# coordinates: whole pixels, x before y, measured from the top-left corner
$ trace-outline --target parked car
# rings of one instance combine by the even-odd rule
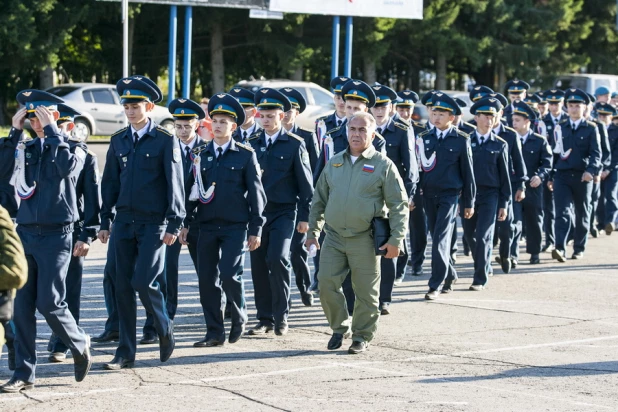
[[[249,81],[245,80],[239,82],[233,87],[241,87],[250,90],[255,93],[261,88],[266,87],[278,89],[289,87],[298,90],[305,98],[307,102],[307,109],[298,117],[297,122],[299,126],[310,129],[315,129],[315,120],[320,117],[332,113],[335,109],[333,98],[333,94],[328,90],[314,83],[310,82],[294,81],[282,79],[274,79],[270,80],[253,80]]]
[[[115,85],[95,83],[74,83],[52,87],[45,90],[65,100],[66,104],[83,114],[75,118],[75,127],[72,134],[86,141],[90,135],[109,136],[126,125],[126,119]],[[166,107],[156,105],[152,114],[152,119],[158,124],[173,132],[174,127],[173,118]]]
[[[587,92],[588,93],[593,94],[598,87],[605,86],[611,91],[618,91],[618,76],[614,75],[598,74],[568,74],[564,75],[558,76],[554,83],[554,87],[564,90],[571,88],[578,88]]]

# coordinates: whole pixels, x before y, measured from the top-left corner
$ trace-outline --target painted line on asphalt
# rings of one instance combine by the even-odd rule
[[[53,392],[55,393],[38,392],[35,390],[31,390],[27,391],[27,395],[33,399],[30,399],[21,394],[8,395],[4,393],[0,398],[0,403],[7,402],[17,402],[30,400],[37,401],[66,397],[84,396],[110,392],[126,391],[127,388],[119,388],[98,389],[79,392],[72,391],[70,392]]]

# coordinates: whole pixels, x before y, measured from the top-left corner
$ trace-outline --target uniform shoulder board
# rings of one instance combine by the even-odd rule
[[[314,130],[307,129],[302,127],[299,127],[297,128],[305,132],[310,133],[314,133]]]
[[[93,157],[97,157],[96,153],[95,153],[89,149],[87,149],[87,153]]]
[[[419,134],[417,137],[421,137],[426,135],[432,130],[426,130],[420,133]]]
[[[592,121],[587,121],[587,124],[590,126],[597,127],[597,123],[596,123]],[[600,124],[601,124],[601,122],[597,122]]]
[[[247,141],[255,139],[259,137],[261,133],[262,129],[256,129],[247,139]]]
[[[535,133],[533,133],[533,137],[534,136],[541,139],[545,140],[547,139],[543,136],[539,134]]]
[[[502,143],[506,146],[508,147],[508,143],[502,138],[496,135],[496,137],[497,141]]]
[[[513,133],[517,133],[516,130],[511,127],[507,126],[505,126],[505,130],[506,130]]]
[[[125,132],[128,128],[128,127],[129,126],[125,127],[112,134],[111,137],[113,137],[120,134]]]
[[[565,119],[563,120],[562,120],[558,123],[561,124],[565,123],[569,120],[567,119]]]
[[[330,134],[334,132],[339,130],[341,127],[342,126],[338,126],[330,130],[328,130],[326,134]]]
[[[315,122],[316,124],[321,120],[326,120],[329,116],[330,115],[326,115],[324,116],[318,117]]]
[[[397,127],[405,131],[407,131],[409,130],[409,126],[401,122],[395,120],[394,125]]]
[[[254,152],[254,149],[249,145],[243,143],[235,142],[235,145],[246,150],[251,151],[249,152]]]
[[[286,134],[301,142],[304,142],[304,139],[301,137],[295,134],[290,132],[286,132]]]
[[[458,134],[462,136],[467,139],[469,138],[469,134],[466,133],[458,129],[456,129]]]
[[[412,125],[420,128],[424,128],[426,126],[422,123],[417,121],[412,121]]]
[[[173,136],[172,133],[169,132],[166,128],[159,126],[156,127],[157,130],[162,132],[169,136]]]
[[[463,122],[464,124],[465,125],[475,130],[476,130],[477,127],[475,127],[477,126],[468,122]]]

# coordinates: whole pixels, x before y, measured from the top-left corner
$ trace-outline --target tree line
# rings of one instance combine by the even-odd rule
[[[398,89],[463,88],[467,78],[500,90],[507,79],[516,77],[528,81],[536,88],[549,87],[556,74],[583,71],[594,73],[618,73],[618,39],[616,28],[616,1],[610,0],[424,0],[424,20],[410,20],[375,18],[354,18],[352,76],[371,82],[378,81]],[[119,2],[71,0],[1,0],[0,29],[0,124],[6,124],[15,108],[14,98],[17,91],[28,87],[43,88],[52,86],[54,82],[114,82],[122,76],[122,27]],[[286,14],[283,20],[250,20],[248,10],[205,7],[193,7],[191,96],[196,99],[229,88],[239,80],[262,77],[312,81],[327,87],[330,79],[332,16]],[[130,72],[161,78],[167,76],[169,33],[169,6],[130,3]],[[178,7],[177,91],[181,90],[184,34],[184,8]],[[342,46],[340,68],[344,65]],[[342,23],[342,45],[345,28]]]

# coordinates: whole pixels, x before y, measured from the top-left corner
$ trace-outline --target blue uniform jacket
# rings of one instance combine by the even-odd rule
[[[101,209],[100,186],[98,166],[98,162],[96,154],[87,149],[84,166],[77,179],[76,184],[76,189],[77,203],[79,214],[79,220],[75,230],[79,231],[78,240],[89,244],[96,239],[97,233],[100,227],[100,215]],[[69,140],[69,145],[73,151],[75,147],[81,146],[80,142]]]
[[[476,131],[471,137],[471,142],[473,159],[474,174],[478,192],[486,190],[497,190],[499,194],[498,203],[498,208],[506,208],[511,198],[511,189],[508,155],[508,143],[492,132],[489,138],[484,144],[480,145]]]
[[[212,142],[194,149],[194,153],[199,153],[201,157],[200,171],[203,184],[206,190],[216,182],[214,196],[210,203],[204,204],[197,201],[187,201],[187,208],[189,224],[197,224],[215,229],[223,226],[228,228],[237,227],[248,229],[249,236],[261,236],[262,228],[265,222],[263,213],[266,202],[266,195],[262,185],[260,168],[254,151],[249,145],[239,143],[232,139],[229,148],[221,155],[221,159],[217,161],[215,149]],[[189,187],[193,186],[195,179],[194,175],[190,172],[187,183]]]
[[[553,158],[550,145],[544,137],[531,131],[522,147],[523,156],[529,180],[536,175],[544,181],[544,182],[548,180],[552,165]]]
[[[321,117],[317,119],[316,120],[316,132],[317,134],[317,130],[318,124],[320,120],[324,120],[325,126],[327,131],[329,131],[338,127],[337,121],[336,112],[334,112],[330,114],[331,115]],[[345,124],[345,119],[344,122]]]
[[[601,159],[602,167],[598,174],[600,174],[602,170],[608,170],[611,164],[611,151],[609,143],[608,134],[607,129],[605,125],[596,119],[592,120],[597,126],[599,132],[601,152]]]
[[[521,142],[515,130],[500,123],[497,135],[507,143],[508,166],[510,182],[511,182],[513,193],[521,189],[525,189],[525,183],[528,179],[527,172],[522,153]]]
[[[313,193],[313,188],[309,158],[303,140],[280,131],[276,140],[268,152],[265,133],[262,129],[256,136],[249,141],[255,152],[262,171],[262,182],[268,201],[268,206],[273,208],[282,207],[292,207],[298,210],[298,222],[307,222]]]
[[[15,150],[20,139],[24,131],[11,128],[8,137],[0,138],[0,205],[7,210],[11,218],[15,218],[17,213],[18,207],[15,195],[15,188],[9,183],[11,179],[14,170]]]
[[[114,217],[113,208],[117,209],[115,219],[124,223],[148,223],[162,225],[167,225],[166,233],[179,234],[185,215],[185,196],[181,153],[178,141],[166,130],[157,126],[151,119],[147,132],[134,148],[130,127],[122,129],[112,135],[101,186],[103,201],[101,230],[108,230]]]
[[[319,148],[317,144],[317,139],[315,133],[309,130],[296,126],[290,132],[300,137],[304,140],[305,144],[309,157],[311,169],[312,171],[315,170],[319,157]]]
[[[415,144],[414,133],[412,128],[400,120],[390,120],[383,131],[382,135],[386,142],[386,154],[393,162],[397,168],[404,184],[408,198],[412,198],[416,191],[416,187],[419,178],[418,165],[415,153]]]
[[[421,188],[424,196],[457,195],[461,194],[461,202],[464,208],[473,208],[476,195],[476,185],[473,169],[471,148],[469,136],[453,126],[440,142],[438,140],[435,127],[422,133],[417,137],[423,139],[425,155],[428,159],[435,151],[436,155],[436,163],[434,169],[421,173]]]
[[[570,121],[566,120],[559,124],[562,130],[563,148],[565,152],[569,149],[573,149],[568,158],[563,160],[559,154],[554,157],[554,169],[582,172],[586,171],[593,175],[598,175],[602,167],[601,162],[601,152],[599,132],[596,124],[585,120],[582,120],[576,130],[572,130]]]
[[[76,180],[83,168],[86,155],[85,146],[81,145],[72,152],[65,136],[60,132],[54,123],[44,128],[45,137],[42,152],[41,150],[41,138],[36,138],[25,143],[26,169],[26,183],[31,187],[36,181],[36,188],[33,195],[29,198],[21,201],[17,215],[17,224],[24,225],[64,226],[80,221],[77,205]]]
[[[611,155],[610,160],[610,164],[607,170],[612,171],[618,169],[618,126],[611,124],[608,128],[608,139]]]

